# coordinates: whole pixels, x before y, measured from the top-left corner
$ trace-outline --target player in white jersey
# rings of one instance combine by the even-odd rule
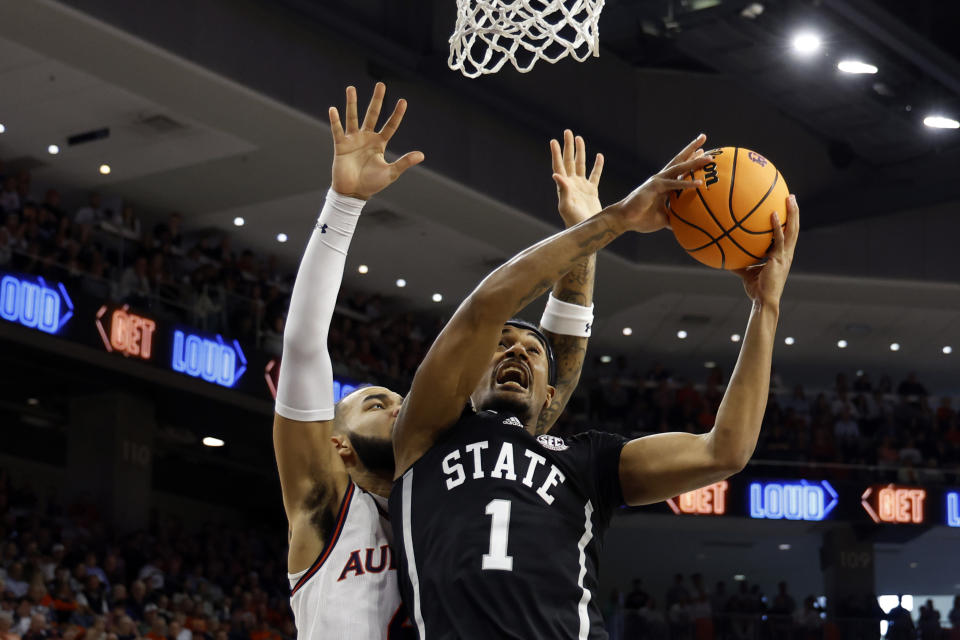
[[[397,179],[404,170],[424,160],[420,152],[410,152],[392,164],[384,159],[385,146],[402,121],[406,105],[402,99],[381,131],[374,131],[386,88],[378,82],[362,125],[358,123],[356,90],[348,87],[344,129],[335,107],[329,110],[335,149],[331,189],[303,257],[293,292],[286,326],[274,424],[274,443],[289,528],[288,575],[291,587],[291,604],[301,640],[348,638],[352,640],[415,638],[402,608],[386,504],[394,471],[391,431],[403,398],[384,387],[363,387],[334,405],[332,369],[326,346],[327,334],[342,276],[346,253],[364,202]],[[545,432],[555,422],[578,380],[592,320],[594,257],[589,255],[557,283],[541,323],[556,346],[558,389],[554,403],[544,413],[541,429]],[[551,144],[562,217],[569,227],[601,209],[596,192],[603,161],[599,155],[589,179],[586,175],[583,140],[566,131],[563,152],[554,140]]]

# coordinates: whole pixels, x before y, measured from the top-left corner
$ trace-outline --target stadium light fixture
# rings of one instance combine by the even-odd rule
[[[889,345],[890,350],[895,352],[900,350],[900,344],[895,342]]]
[[[52,155],[54,155],[58,154],[60,150],[58,145],[54,144],[50,144],[47,149],[48,153]]]
[[[287,234],[281,232],[277,234],[276,239],[278,242],[283,243],[287,242],[288,238]]]
[[[876,74],[878,71],[878,67],[874,65],[857,60],[847,59],[839,61],[836,67],[842,72],[856,75],[869,74]]]
[[[789,345],[793,345],[795,344],[795,340],[792,336],[788,336],[784,339],[784,343],[789,346]]]
[[[740,342],[741,338],[741,335],[735,333],[730,336],[730,340],[735,343]]]
[[[432,296],[432,301],[436,303],[442,302],[443,298],[442,294],[438,293],[434,293]]]
[[[948,355],[952,353],[952,346],[947,345],[942,348],[942,353]]]
[[[369,269],[367,265],[363,264],[362,264],[358,266],[358,271],[360,274],[364,274],[368,273]]]
[[[629,336],[632,335],[633,331],[631,327],[624,327],[622,330],[622,334],[625,336]]]
[[[928,127],[938,129],[956,129],[960,128],[960,122],[955,119],[941,115],[930,115],[924,118],[923,124]]]
[[[225,443],[223,439],[208,436],[203,438],[202,443],[204,446],[211,447],[223,447]]]
[[[803,55],[811,55],[820,49],[822,45],[822,41],[820,36],[812,32],[802,32],[795,35],[791,42],[794,51]]]
[[[101,164],[99,167],[99,173],[102,175],[108,175],[111,173],[111,169],[110,165],[106,164]]]
[[[684,330],[679,330],[676,335],[678,336],[676,337],[682,340],[682,339],[686,339],[688,335],[688,333]]]
[[[244,218],[240,216],[236,216],[233,221],[233,224],[238,227],[244,226],[245,222]]]
[[[406,280],[402,278],[398,278],[395,283],[397,287],[402,288],[406,286]]]
[[[837,342],[837,347],[841,349],[847,348],[848,344],[848,342],[844,339],[842,339]]]

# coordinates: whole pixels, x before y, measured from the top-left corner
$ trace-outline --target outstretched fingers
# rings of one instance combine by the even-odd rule
[[[596,186],[598,187],[604,164],[604,155],[597,153],[593,168],[589,177],[589,181]]]
[[[681,150],[670,162],[665,165],[664,170],[682,162],[686,161],[706,142],[706,135],[701,133]]]
[[[550,146],[552,166],[552,170],[555,174],[566,175],[561,148],[559,142],[555,139],[550,139]]]
[[[574,136],[571,130],[567,129],[564,133],[563,158],[564,162],[565,174],[569,176],[575,175],[575,145]]]
[[[338,111],[336,107],[331,106],[328,111],[328,114],[330,122],[331,130],[335,144],[340,142],[343,138],[345,134],[341,123]]]
[[[585,140],[580,136],[575,136],[575,165],[576,175],[582,177],[586,178],[586,161]]]
[[[799,234],[800,224],[800,213],[798,203],[795,195],[791,194],[787,200],[788,220],[787,218],[785,240],[787,250],[792,253],[796,246]]]
[[[684,161],[670,165],[659,174],[664,177],[675,178],[701,168],[714,161],[713,157],[708,155],[697,155]]]
[[[346,90],[346,134],[354,133],[359,130],[357,107],[357,96],[355,87],[349,85]]]
[[[394,179],[410,168],[422,162],[425,158],[424,154],[419,151],[412,151],[404,155],[391,164],[390,165]]]
[[[385,143],[389,141],[397,131],[406,111],[407,103],[405,99],[399,99],[390,117],[381,129],[380,134],[383,138]]]
[[[371,131],[375,130],[376,125],[382,106],[385,93],[385,85],[381,82],[377,82],[375,86],[373,95],[368,105],[364,120],[361,126],[362,130]]]

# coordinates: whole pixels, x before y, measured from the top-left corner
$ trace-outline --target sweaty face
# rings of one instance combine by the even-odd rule
[[[360,461],[367,470],[377,473],[392,473],[394,469],[392,438],[393,425],[403,400],[402,396],[382,387],[367,387],[357,391],[340,402],[347,404],[340,409],[345,412],[343,416],[345,430],[350,444]]]
[[[523,328],[506,325],[502,331],[500,341],[494,354],[488,371],[471,396],[475,408],[479,410],[491,410],[503,413],[513,413],[526,424],[536,419],[552,397],[554,388],[548,385],[549,363],[545,347],[536,334]]]

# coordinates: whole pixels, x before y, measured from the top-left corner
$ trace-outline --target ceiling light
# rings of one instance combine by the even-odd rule
[[[761,15],[764,10],[764,6],[757,2],[755,2],[750,4],[742,10],[741,9],[740,15],[745,18],[750,19],[755,19]]]
[[[895,342],[889,345],[890,350],[895,352],[900,350],[900,344]]]
[[[733,576],[733,580],[740,582],[740,581],[744,581],[746,580],[746,576],[742,574],[737,574]]]
[[[0,134],[4,133],[5,131],[5,127],[1,122],[0,124]]]
[[[107,175],[111,173],[111,167],[107,164],[101,164],[99,168],[99,173],[103,175]]]
[[[704,364],[705,368],[712,369],[716,367],[716,362],[712,361],[706,361]]]
[[[677,335],[677,338],[682,339],[686,339],[688,335],[688,333],[684,330],[679,330],[676,335]]]
[[[58,154],[60,150],[58,146],[59,145],[52,144],[50,146],[49,144],[47,150],[49,154],[54,155]]]
[[[432,298],[433,302],[438,303],[442,301],[443,297],[440,293],[433,293]]]
[[[876,74],[878,71],[878,67],[874,65],[857,60],[842,60],[838,63],[837,67],[840,71],[851,74]]]
[[[396,286],[400,288],[402,288],[406,286],[406,280],[402,278],[400,278],[396,280]]]
[[[791,549],[791,545],[787,543],[782,543],[778,545],[778,549],[782,551],[790,550]]]
[[[795,344],[795,339],[791,336],[789,336],[784,339],[784,343],[787,345],[791,345]]]
[[[211,447],[221,447],[225,444],[224,440],[214,437],[208,437],[203,437],[202,443],[204,446]]]
[[[368,273],[369,269],[367,265],[363,264],[362,264],[358,266],[358,271],[360,274],[364,274]]]
[[[820,38],[817,34],[810,32],[804,32],[796,35],[792,41],[792,45],[795,51],[802,54],[808,55],[813,53],[820,49],[822,43]]]
[[[730,340],[735,343],[740,341],[741,339],[741,335],[735,333],[730,336]]]
[[[948,355],[952,353],[952,346],[947,345],[942,348],[942,353]]]
[[[624,327],[622,330],[622,334],[625,336],[629,336],[632,335],[633,331],[631,327]]]
[[[846,340],[842,339],[837,342],[837,347],[842,349],[847,347],[848,346],[848,342]]]
[[[928,127],[940,129],[955,129],[960,128],[960,122],[952,118],[936,115],[926,116],[922,123]]]
[[[245,220],[242,216],[238,216],[234,218],[233,223],[235,226],[240,227],[244,225],[245,224]]]
[[[287,242],[288,238],[287,234],[281,232],[277,234],[276,239],[278,242],[283,243]]]
[[[612,357],[608,355],[604,355],[600,357],[600,362],[604,364],[608,364],[608,363],[612,362]]]

